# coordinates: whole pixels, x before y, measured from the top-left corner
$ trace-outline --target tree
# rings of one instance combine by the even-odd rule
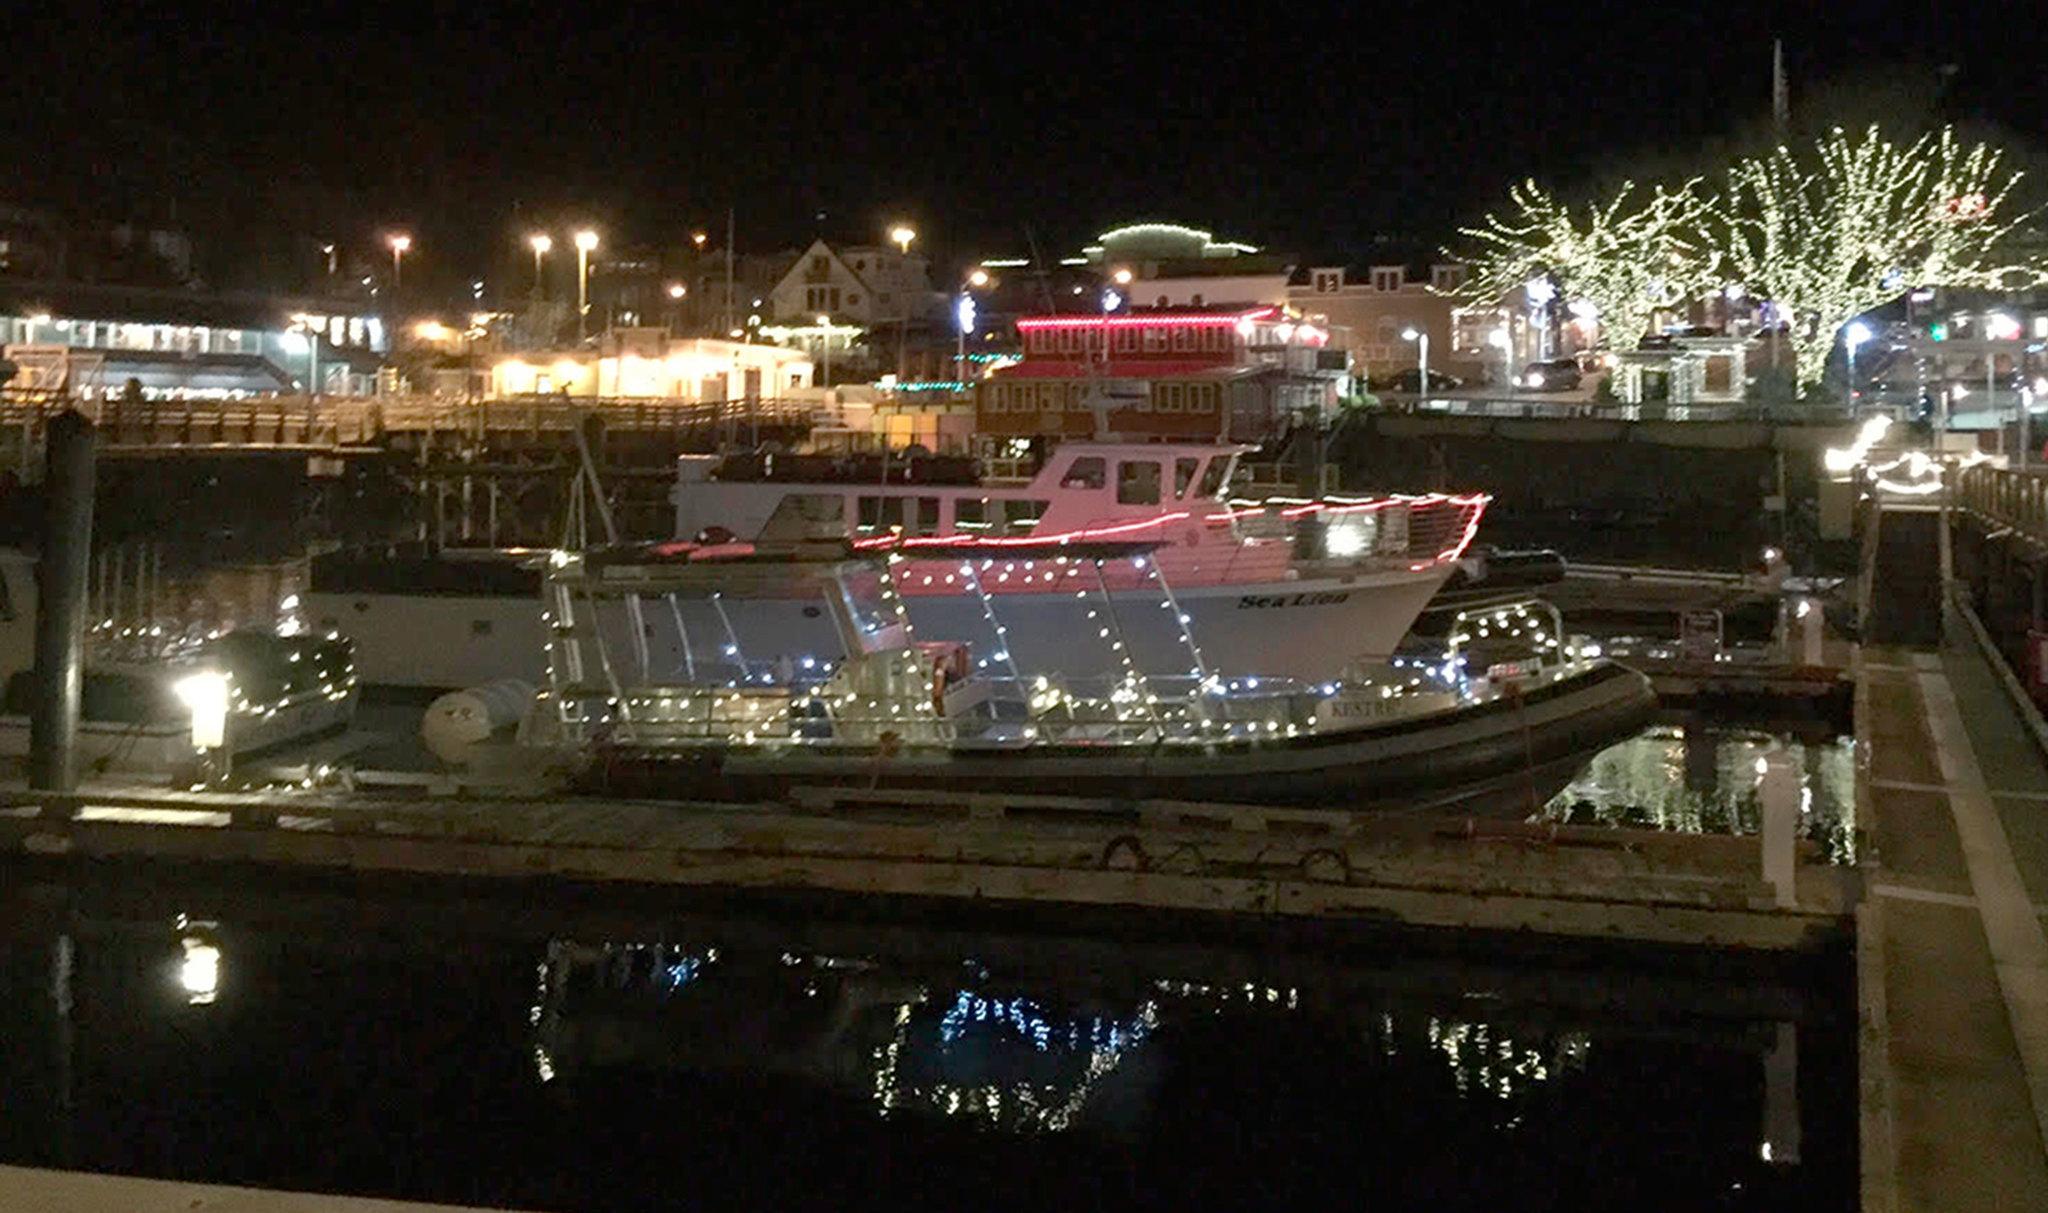
[[[1513,209],[1507,217],[1489,213],[1480,227],[1460,230],[1473,243],[1462,252],[1446,251],[1471,267],[1460,296],[1482,303],[1497,303],[1535,278],[1552,279],[1568,304],[1584,301],[1595,309],[1610,347],[1632,348],[1658,311],[1682,306],[1718,284],[1718,257],[1708,241],[1711,203],[1700,195],[1696,178],[1674,189],[1656,185],[1646,197],[1638,194],[1634,181],[1624,183],[1606,203],[1587,204],[1580,213],[1531,180],[1509,191]]]
[[[2017,288],[2043,280],[2039,266],[2002,260],[2009,237],[2028,216],[2008,204],[2022,174],[2001,168],[2002,153],[1982,143],[1965,147],[1950,128],[1899,146],[1873,125],[1855,137],[1835,128],[1806,149],[1780,145],[1765,155],[1745,157],[1729,168],[1729,191],[1717,206],[1719,235],[1732,274],[1752,295],[1769,301],[1788,326],[1802,387],[1819,383],[1842,326],[1915,286]]]

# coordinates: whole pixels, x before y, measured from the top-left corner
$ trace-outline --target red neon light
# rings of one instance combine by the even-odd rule
[[[1160,328],[1233,327],[1243,322],[1270,318],[1280,310],[1276,307],[1266,307],[1238,314],[1202,315],[1148,316],[1136,314],[1108,315],[1097,317],[1072,316],[1019,318],[1014,326],[1021,331],[1044,328],[1152,327]]]
[[[970,536],[929,536],[919,537],[879,536],[854,542],[854,548],[865,550],[888,548],[908,549],[934,547],[977,549],[988,548],[998,549],[1060,544],[1130,535],[1192,517],[1186,510],[1104,527],[1086,528],[1045,536],[990,537]]]

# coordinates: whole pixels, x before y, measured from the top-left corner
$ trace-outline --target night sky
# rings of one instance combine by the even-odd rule
[[[1188,221],[1251,242],[1326,256],[1359,252],[1380,234],[1433,246],[1525,174],[1560,182],[1697,147],[1768,114],[1770,38],[1785,37],[1796,102],[1832,81],[1886,79],[1950,118],[1998,122],[2017,138],[2048,142],[2040,20],[2024,6],[1716,5],[1380,6],[979,5],[955,7],[784,6],[376,5],[318,4],[36,11],[10,20],[0,87],[0,151],[10,163],[0,200],[181,221],[201,233],[217,276],[279,271],[289,239],[336,233],[359,245],[398,225],[419,238],[412,273],[451,282],[509,262],[519,231],[586,219],[623,238],[671,244],[737,206],[741,250],[770,250],[813,234],[872,239],[889,219],[909,217],[936,256],[1025,254],[1027,224],[1052,256],[1113,222],[1150,217]]]

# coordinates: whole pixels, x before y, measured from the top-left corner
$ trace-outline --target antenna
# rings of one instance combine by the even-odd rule
[[[1772,57],[1772,98],[1773,120],[1776,131],[1781,137],[1789,127],[1790,112],[1788,83],[1785,70],[1782,39],[1774,39]]]

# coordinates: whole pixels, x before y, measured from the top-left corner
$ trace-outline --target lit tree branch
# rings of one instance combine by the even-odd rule
[[[1949,129],[1902,147],[1884,138],[1875,124],[1853,138],[1838,128],[1806,150],[1780,146],[1767,156],[1747,158],[1732,165],[1719,223],[1731,270],[1752,294],[1770,301],[1788,323],[1803,387],[1820,382],[1841,326],[1913,286],[2017,287],[2043,281],[2040,265],[2000,263],[2006,239],[2028,216],[2004,212],[2021,174],[2000,170],[2001,152],[1980,144],[1964,149]]]
[[[1605,205],[1590,205],[1579,215],[1533,181],[1526,181],[1509,191],[1513,208],[1508,217],[1489,213],[1481,227],[1460,230],[1474,244],[1459,257],[1471,268],[1459,295],[1483,304],[1495,304],[1535,277],[1553,278],[1567,301],[1584,301],[1595,307],[1609,346],[1632,349],[1658,311],[1681,307],[1718,284],[1718,257],[1705,235],[1713,204],[1699,195],[1697,178],[1673,190],[1658,186],[1644,199],[1630,181]]]

